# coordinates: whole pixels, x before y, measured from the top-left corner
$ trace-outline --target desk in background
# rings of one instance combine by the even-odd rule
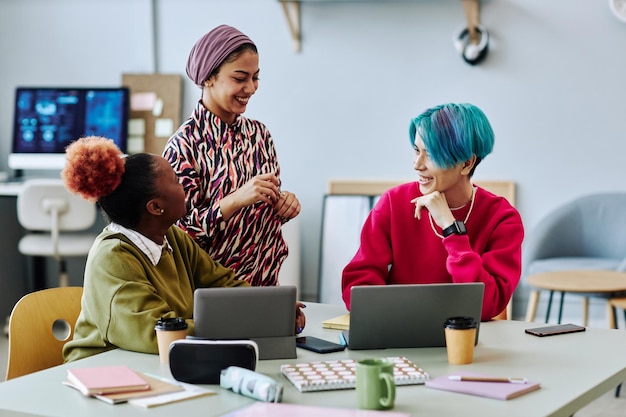
[[[523,332],[531,323],[505,320],[481,323],[480,339],[475,351],[475,362],[470,365],[448,365],[445,348],[398,349],[350,351],[321,355],[297,348],[297,359],[260,361],[257,370],[283,383],[285,388],[282,402],[344,408],[356,408],[355,390],[344,390],[301,393],[280,374],[280,364],[334,359],[379,357],[404,355],[435,377],[460,370],[505,376],[525,377],[542,383],[542,389],[508,401],[504,401],[430,389],[420,385],[398,387],[394,410],[424,416],[502,417],[569,416],[581,408],[626,380],[626,332],[622,330],[590,329],[585,332],[542,338],[528,335]],[[129,404],[111,405],[86,397],[60,383],[65,379],[68,367],[126,364],[139,371],[171,376],[167,365],[160,364],[158,356],[119,350],[115,350],[75,362],[0,383],[0,415],[4,410],[50,416],[71,417],[116,415],[120,417],[142,415],[145,411]],[[151,417],[181,415],[219,416],[251,404],[254,400],[214,386],[208,386],[217,390],[217,395],[189,400],[150,409]],[[322,321],[344,313],[344,309],[338,306],[309,303],[306,311],[308,324],[304,334],[336,341],[340,331],[321,328]]]
[[[12,197],[16,197],[21,189],[23,183],[19,182],[0,182],[0,196]]]
[[[21,183],[6,183],[0,182],[0,320],[4,320],[10,313],[14,305],[29,289],[27,278],[27,268],[25,257],[21,255],[17,248],[18,242],[24,232],[17,220],[16,198],[21,187]]]

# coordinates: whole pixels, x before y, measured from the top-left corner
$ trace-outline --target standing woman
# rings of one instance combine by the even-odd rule
[[[190,79],[202,89],[202,95],[189,119],[185,121],[167,143],[163,155],[172,166],[184,188],[187,204],[187,212],[177,224],[197,241],[216,261],[235,270],[237,277],[255,286],[278,285],[278,272],[288,252],[281,230],[282,224],[299,215],[300,203],[294,194],[281,189],[280,170],[272,137],[264,124],[243,116],[249,101],[258,88],[259,76],[259,59],[256,46],[248,37],[233,27],[222,25],[212,30],[197,41],[188,57],[187,72]]]
[[[471,178],[480,162],[493,150],[494,136],[490,123],[482,111],[474,105],[449,103],[428,109],[410,122],[409,135],[415,152],[414,169],[417,173],[417,181],[395,187],[385,192],[369,215],[362,229],[360,246],[355,256],[343,270],[342,287],[344,303],[350,309],[350,289],[357,285],[452,283],[483,282],[485,287],[481,320],[489,320],[504,310],[520,280],[521,272],[521,248],[524,232],[521,218],[518,212],[507,200],[473,184]]]

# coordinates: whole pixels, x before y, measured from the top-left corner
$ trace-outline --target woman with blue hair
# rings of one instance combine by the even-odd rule
[[[482,111],[474,105],[449,103],[430,108],[412,120],[409,129],[410,139],[415,151],[414,168],[418,174],[417,181],[394,187],[383,194],[369,215],[362,229],[360,245],[354,257],[344,269],[342,276],[342,291],[345,304],[350,310],[350,288],[357,285],[369,285],[482,282],[485,286],[481,320],[489,320],[505,309],[520,279],[521,273],[521,247],[524,235],[523,225],[519,213],[507,200],[473,184],[471,178],[477,166],[493,150],[494,134],[488,120]]]

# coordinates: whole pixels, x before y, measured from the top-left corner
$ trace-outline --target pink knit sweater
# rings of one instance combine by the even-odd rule
[[[417,183],[407,183],[391,189],[384,193],[368,217],[362,229],[360,246],[354,257],[342,271],[342,292],[346,307],[350,309],[350,287],[358,285],[408,284],[412,283],[483,282],[485,287],[481,320],[489,320],[505,308],[519,282],[521,274],[521,247],[524,235],[522,220],[517,210],[503,198],[477,187],[473,209],[466,223],[468,235],[452,235],[442,239],[434,233],[433,228],[441,235],[441,229],[431,221],[426,210],[418,221],[414,216],[415,206],[409,201],[421,195]],[[452,212],[458,220],[465,220],[470,204]]]

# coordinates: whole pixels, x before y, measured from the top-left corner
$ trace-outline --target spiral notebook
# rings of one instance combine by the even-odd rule
[[[280,366],[282,374],[301,392],[348,389],[356,388],[356,361],[352,359],[320,361],[306,363],[288,364]],[[429,374],[405,357],[387,357],[394,362],[394,378],[396,386],[423,384],[429,379]]]

